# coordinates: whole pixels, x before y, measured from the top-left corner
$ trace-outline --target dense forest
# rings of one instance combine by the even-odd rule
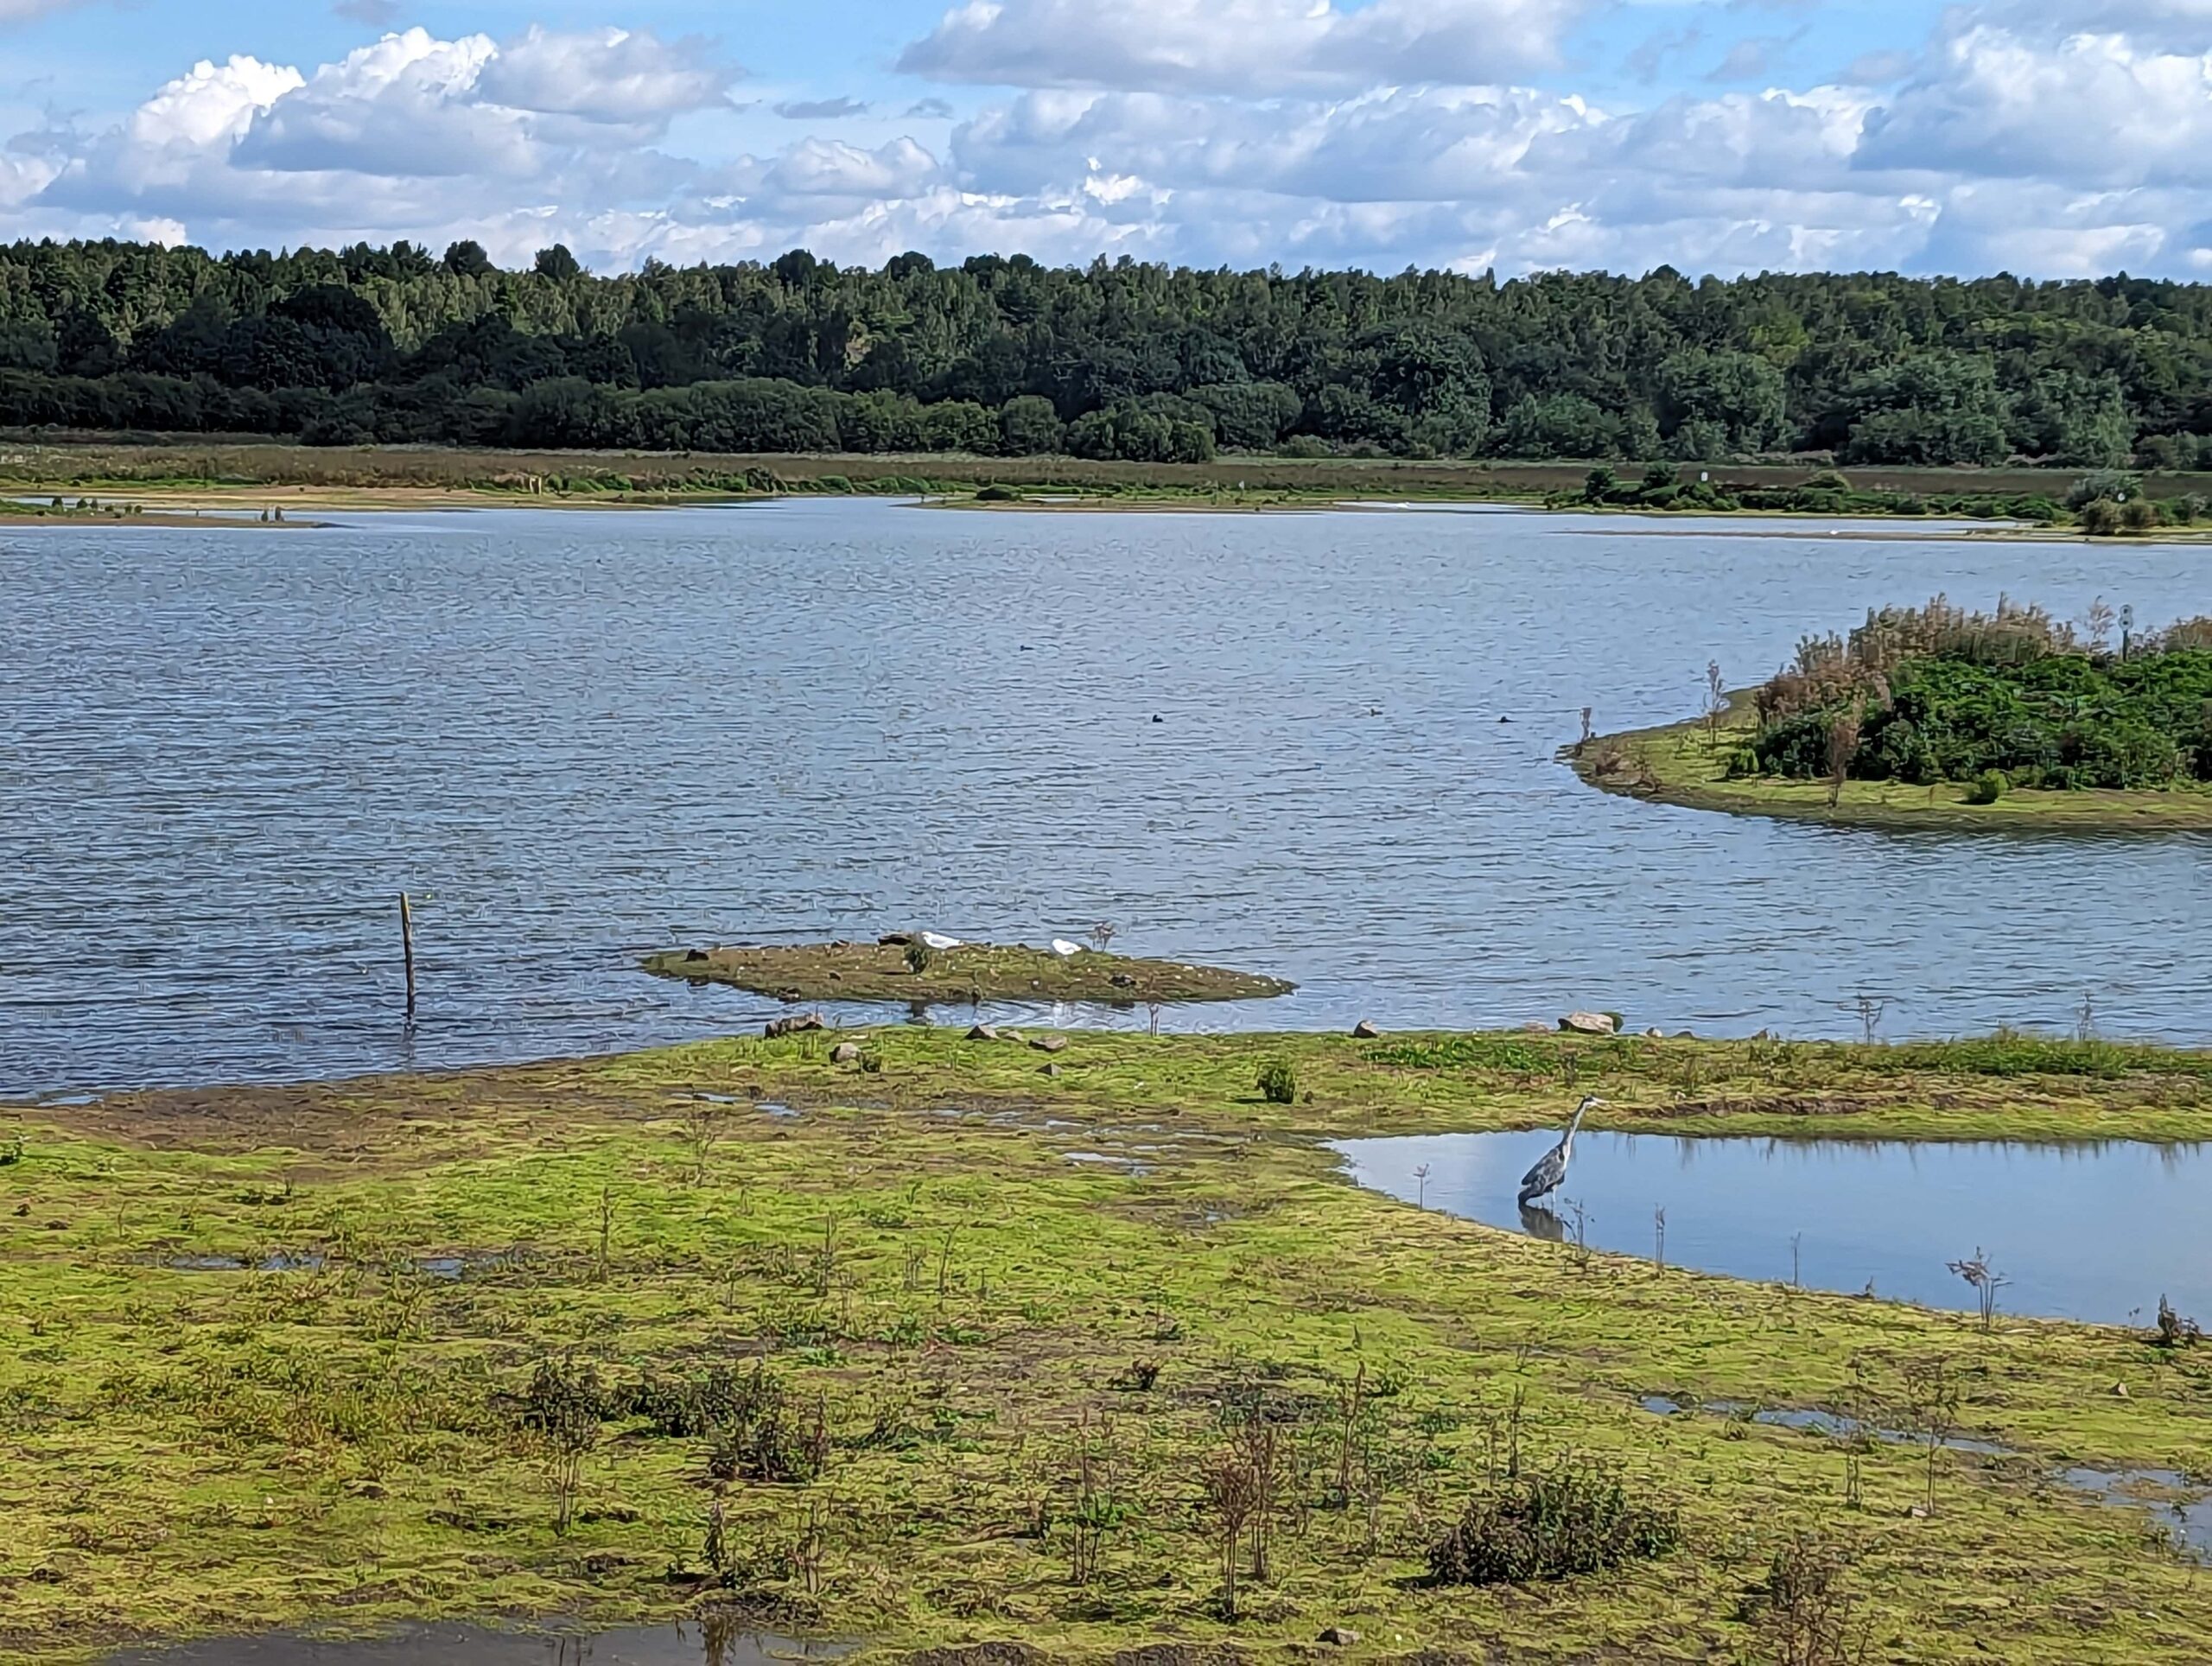
[[[798,251],[770,262],[593,277],[556,246],[524,271],[498,270],[475,244],[224,255],[123,242],[0,245],[0,426],[281,435],[318,443],[408,442],[743,452],[971,452],[1174,461],[1236,453],[1700,461],[1815,453],[1844,464],[1989,465],[2020,458],[2072,468],[2212,466],[2212,287],[2120,277],[2088,282],[1920,280],[1879,274],[1705,278],[1550,274],[1505,282],[1443,272],[1202,271],[1122,261],[1076,269],[987,255],[947,268],[908,253],[875,270],[838,267]]]

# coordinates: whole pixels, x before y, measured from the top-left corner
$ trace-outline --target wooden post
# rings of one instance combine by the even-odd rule
[[[412,940],[410,901],[407,893],[402,891],[398,899],[400,923],[402,932],[406,994],[405,1016],[411,1021],[415,1015],[416,1002],[416,973]]]

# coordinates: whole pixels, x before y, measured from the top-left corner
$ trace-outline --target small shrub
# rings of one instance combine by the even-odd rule
[[[1632,1502],[1620,1478],[1592,1464],[1568,1462],[1547,1473],[1505,1481],[1470,1502],[1459,1521],[1428,1549],[1430,1580],[1439,1585],[1487,1585],[1561,1579],[1612,1568],[1632,1560],[1660,1558],[1680,1548],[1682,1529],[1674,1506]]]
[[[1754,1625],[1769,1656],[1780,1666],[1855,1666],[1866,1658],[1870,1627],[1854,1616],[1854,1604],[1844,1582],[1852,1563],[1846,1552],[1815,1538],[1802,1535],[1786,1542],[1773,1556],[1766,1582],[1745,1600],[1741,1617]]]
[[[2069,487],[2065,499],[2067,507],[2079,511],[2095,502],[2117,503],[2141,497],[2142,486],[2139,476],[2122,471],[2107,469],[2093,471],[2078,478]]]
[[[671,1438],[699,1436],[721,1429],[741,1428],[750,1423],[762,1404],[779,1393],[779,1385],[759,1367],[743,1375],[725,1365],[717,1365],[687,1381],[646,1377],[630,1393],[628,1410],[647,1420],[656,1434]]]
[[[540,1360],[518,1409],[518,1421],[539,1433],[561,1429],[588,1421],[595,1424],[622,1410],[605,1388],[595,1366],[588,1362],[578,1365],[571,1358]]]
[[[935,963],[935,951],[927,944],[917,939],[910,944],[905,949],[905,962],[910,972],[918,976],[925,974]]]
[[[2158,1300],[2154,1345],[2171,1350],[2194,1345],[2202,1340],[2202,1331],[2196,1321],[2178,1314],[2163,1293]]]
[[[1020,493],[1002,484],[992,483],[984,485],[975,494],[976,501],[982,502],[1000,503],[1020,501]]]
[[[1995,804],[2009,789],[2010,783],[2005,774],[2001,771],[1992,769],[1984,772],[1969,787],[1965,796],[1967,804],[1977,805]]]
[[[2090,537],[2111,537],[2120,531],[2124,525],[2120,507],[2109,499],[2099,498],[2086,503],[2076,512],[2078,522],[2083,532]]]
[[[1262,1066],[1256,1079],[1256,1085],[1265,1099],[1273,1104],[1289,1105],[1297,1102],[1298,1091],[1295,1070],[1288,1061],[1275,1058],[1268,1061]]]

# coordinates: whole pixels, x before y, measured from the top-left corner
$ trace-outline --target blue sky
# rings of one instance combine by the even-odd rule
[[[805,4],[659,0],[0,0],[0,237],[118,234],[225,247],[474,236],[510,262],[558,238],[598,269],[769,256],[800,244],[841,262],[1023,250],[1053,261],[1124,254],[1205,264],[1646,270],[1664,261],[1690,273],[1846,267],[2062,276],[2121,270],[2212,279],[2212,0],[1876,0],[1856,5],[1757,0],[816,0]]]

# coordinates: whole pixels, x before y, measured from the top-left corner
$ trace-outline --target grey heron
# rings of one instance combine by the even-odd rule
[[[1516,1199],[1523,1206],[1556,1189],[1563,1181],[1571,1156],[1575,1135],[1587,1111],[1605,1103],[1595,1095],[1584,1097],[1575,1110],[1559,1143],[1545,1154],[1523,1176]]]

